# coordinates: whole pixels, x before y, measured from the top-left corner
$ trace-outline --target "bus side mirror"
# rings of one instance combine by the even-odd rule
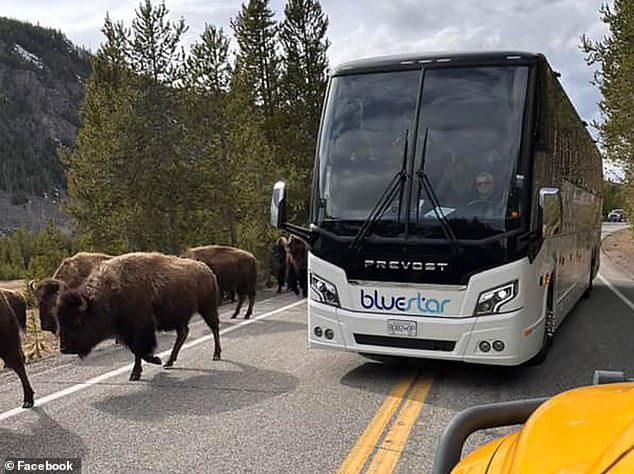
[[[539,192],[539,204],[541,211],[541,217],[542,237],[545,238],[552,237],[561,231],[561,225],[563,209],[561,197],[559,188],[546,187],[542,187]]]
[[[271,203],[271,225],[277,228],[284,228],[287,219],[285,194],[286,184],[282,181],[278,181],[273,188]]]

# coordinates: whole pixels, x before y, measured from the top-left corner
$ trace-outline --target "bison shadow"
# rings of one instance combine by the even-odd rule
[[[29,421],[21,423],[21,430],[0,428],[0,454],[4,457],[78,457],[82,458],[87,454],[87,450],[80,436],[62,427],[41,408],[37,406],[20,416]]]
[[[261,403],[269,399],[294,391],[299,383],[298,378],[281,372],[267,370],[244,364],[225,360],[217,363],[223,368],[215,369],[175,368],[160,371],[144,382],[134,384],[138,389],[122,395],[108,397],[93,404],[97,409],[121,418],[144,422],[149,422],[174,416],[205,416],[238,410]]]

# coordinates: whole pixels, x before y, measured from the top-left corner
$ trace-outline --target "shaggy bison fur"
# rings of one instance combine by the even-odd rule
[[[304,240],[292,235],[288,241],[288,245],[290,256],[290,262],[288,271],[289,275],[289,287],[297,294],[299,294],[298,283],[301,289],[303,298],[307,296],[308,263],[307,261],[308,245]]]
[[[288,267],[287,263],[288,245],[287,241],[285,237],[280,237],[276,242],[272,249],[271,262],[271,269],[276,278],[278,286],[277,293],[280,293],[287,280],[287,271]]]
[[[65,290],[69,288],[74,288],[80,285],[96,266],[112,257],[113,256],[101,253],[83,252],[79,252],[74,255],[63,260],[56,270],[51,278],[46,278],[38,282],[31,280],[28,285],[30,290],[34,293],[38,306],[41,329],[54,333],[58,333],[58,322],[55,312],[58,296]]]
[[[81,285],[73,289],[67,289],[60,295],[57,310],[60,328],[60,351],[85,357],[97,344],[106,339],[116,337],[135,354],[135,362],[129,380],[139,380],[142,371],[141,360],[154,364],[161,364],[161,359],[153,354],[157,345],[156,331],[176,330],[177,336],[169,360],[163,365],[170,368],[176,360],[180,349],[189,334],[188,323],[194,314],[199,313],[212,331],[215,344],[213,359],[219,361],[221,354],[218,311],[219,293],[216,276],[207,266],[200,262],[153,252],[135,252],[114,257],[96,267]]]
[[[250,300],[244,318],[248,319],[252,314],[256,294],[257,274],[257,261],[254,255],[247,251],[230,246],[214,245],[188,248],[181,256],[187,258],[203,262],[216,274],[220,291],[225,292],[235,291],[238,296],[238,303],[231,318],[237,317],[246,297]]]
[[[25,358],[21,346],[20,329],[24,330],[26,327],[26,303],[22,295],[14,291],[0,288],[0,357],[4,362],[5,366],[14,370],[19,377],[21,381],[23,393],[23,408],[31,408],[34,404],[34,393],[26,373],[25,365]]]

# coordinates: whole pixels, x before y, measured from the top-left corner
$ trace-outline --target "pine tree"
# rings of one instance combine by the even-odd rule
[[[188,63],[187,83],[191,92],[186,108],[186,113],[189,120],[188,130],[194,138],[191,144],[190,156],[194,157],[192,165],[197,168],[195,181],[190,185],[196,189],[200,208],[198,214],[206,219],[208,223],[200,228],[205,230],[206,235],[197,237],[195,241],[203,239],[208,243],[210,239],[223,241],[236,246],[238,241],[236,214],[231,181],[234,168],[228,148],[228,117],[226,112],[232,69],[229,60],[229,39],[221,28],[206,25],[199,42],[193,44]]]
[[[121,24],[114,24],[107,16],[103,30],[106,40],[92,60],[93,73],[87,82],[84,100],[80,111],[83,127],[79,130],[74,150],[61,148],[58,155],[67,168],[68,198],[62,207],[71,216],[74,226],[87,242],[99,249],[113,253],[122,252],[129,248],[127,225],[131,211],[126,184],[126,134],[131,117],[129,105],[134,95],[131,73],[125,62],[126,33]]]
[[[281,130],[284,130],[283,151],[281,155],[286,158],[285,168],[289,174],[291,198],[289,200],[294,206],[291,212],[291,220],[305,223],[308,218],[309,203],[314,157],[322,104],[328,78],[328,67],[327,50],[330,44],[326,36],[328,21],[317,0],[289,0],[284,11],[285,17],[281,25],[280,38],[283,50],[282,56],[283,70],[281,89],[283,117]]]
[[[612,8],[607,4],[603,4],[600,9],[601,20],[609,26],[610,33],[600,41],[594,42],[584,35],[581,39],[581,46],[586,55],[586,62],[590,65],[599,64],[599,69],[595,72],[593,83],[599,87],[602,97],[599,103],[602,119],[601,124],[595,124],[599,130],[602,145],[607,156],[611,159],[625,163],[627,168],[625,193],[630,215],[634,209],[634,114],[631,107],[634,102],[634,0],[615,0]]]
[[[84,127],[79,133],[76,151],[62,155],[67,162],[71,202],[69,209],[82,230],[104,251],[145,250],[177,251],[182,231],[180,227],[189,196],[186,160],[178,146],[184,132],[178,113],[178,87],[181,83],[184,70],[184,55],[177,45],[186,30],[183,19],[174,24],[166,20],[168,12],[163,3],[155,7],[147,0],[140,5],[130,31],[120,23],[113,24],[107,16],[103,31],[107,40],[97,53],[93,66],[94,72],[88,83],[82,113]]]
[[[582,35],[582,48],[585,53],[588,65],[600,64],[600,68],[594,73],[594,84],[598,86],[603,97],[599,103],[603,121],[599,126],[603,146],[611,158],[630,162],[634,161],[634,115],[631,110],[634,99],[634,2],[630,0],[615,0],[613,8],[604,3],[600,9],[601,20],[609,26],[610,34],[601,41],[593,42],[586,36]]]
[[[233,167],[231,178],[231,198],[234,202],[239,246],[255,253],[260,262],[259,271],[262,280],[269,276],[268,259],[270,246],[276,231],[269,225],[270,195],[274,180],[273,152],[267,143],[261,128],[251,115],[248,105],[250,91],[247,80],[238,73],[233,76],[227,104],[228,131],[227,140],[229,159]]]
[[[280,61],[277,49],[278,26],[274,18],[274,13],[269,6],[269,0],[248,0],[248,3],[242,5],[237,17],[230,21],[238,46],[236,57],[236,67],[239,71],[250,92],[250,107],[262,120],[266,139],[269,146],[275,147],[277,143],[277,119],[279,106],[278,89],[278,79],[280,71]]]

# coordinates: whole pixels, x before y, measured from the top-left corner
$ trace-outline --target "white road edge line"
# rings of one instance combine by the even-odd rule
[[[64,389],[35,400],[34,406],[41,406],[55,400],[87,388],[106,380],[127,372],[131,370],[134,364],[131,363],[116,369]],[[264,319],[299,305],[306,303],[306,298],[261,315],[241,322],[233,326],[227,328],[220,331],[220,335],[222,335],[253,323],[259,320]],[[0,413],[0,422],[21,413],[26,413],[31,410],[19,407]],[[213,334],[208,334],[183,345],[181,351],[195,346],[213,338]],[[168,356],[171,352],[171,348],[156,355],[162,358]]]
[[[604,277],[601,274],[597,274],[598,278],[622,300],[628,307],[634,311],[634,303],[633,303],[624,295],[611,283]]]

